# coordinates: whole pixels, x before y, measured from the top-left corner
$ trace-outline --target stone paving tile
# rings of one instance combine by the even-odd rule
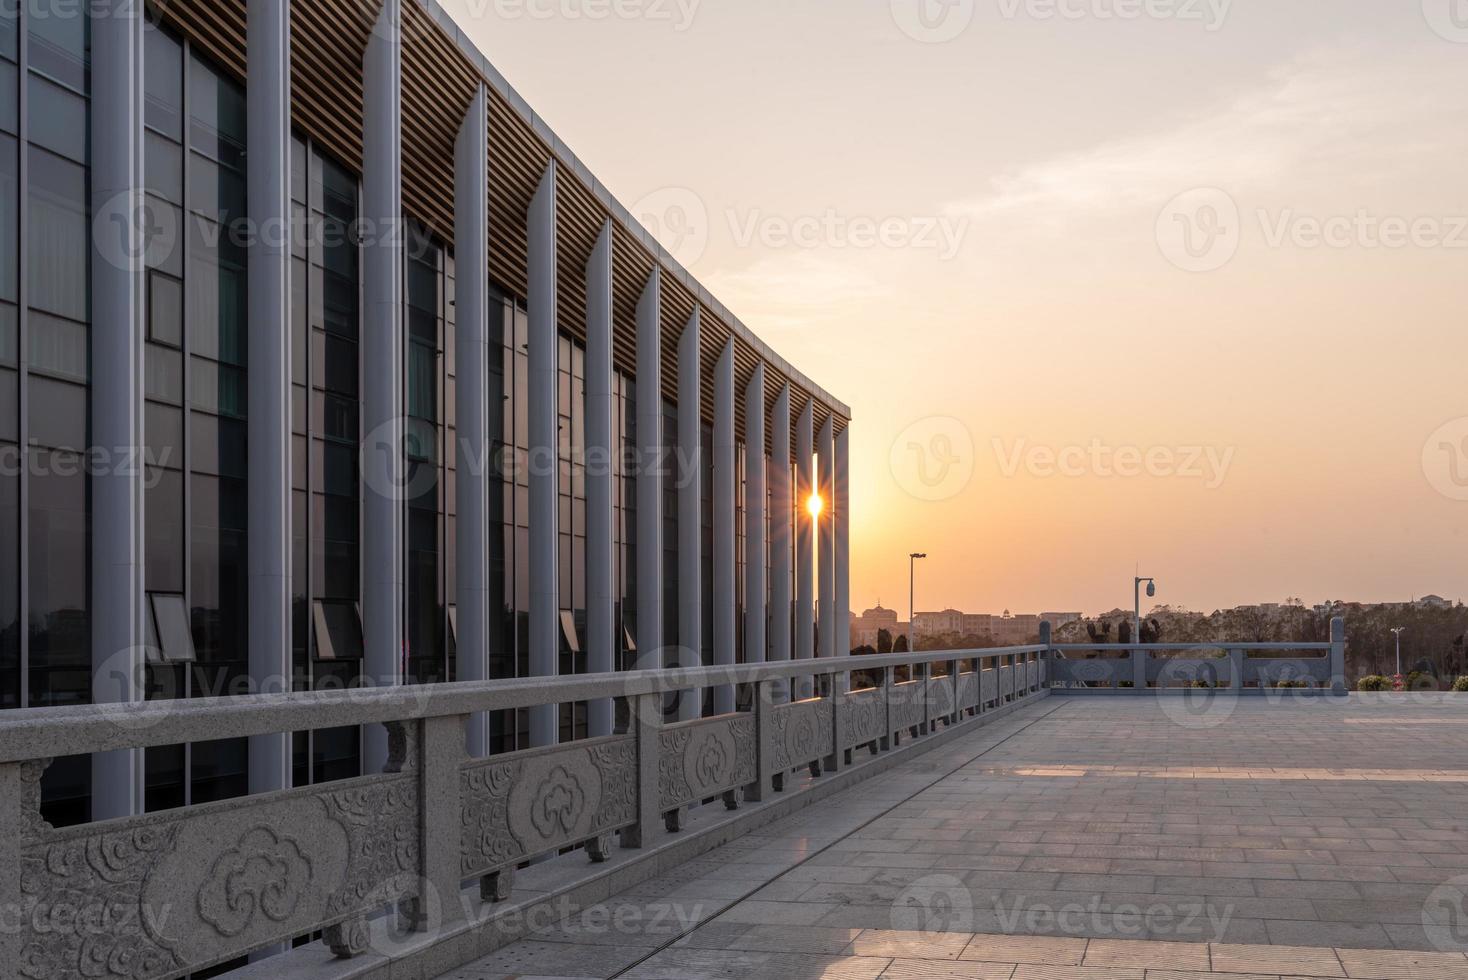
[[[1196,944],[1120,940],[1091,940],[1081,965],[1099,967],[1126,967],[1146,969],[1178,969],[1207,970],[1209,966],[1209,953],[1207,945]]]

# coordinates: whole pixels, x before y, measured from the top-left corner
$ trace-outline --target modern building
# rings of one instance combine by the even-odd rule
[[[848,651],[848,408],[774,352],[659,247],[431,0],[166,0],[140,17],[127,0],[9,7],[0,28],[0,460],[0,708],[500,678],[828,655]],[[43,779],[45,815],[60,825],[375,772],[386,758],[382,731],[346,728],[55,761]],[[611,703],[475,719],[469,747],[479,755],[612,731]],[[732,690],[680,709],[681,716],[732,710]],[[814,492],[828,504],[816,519],[803,503]]]

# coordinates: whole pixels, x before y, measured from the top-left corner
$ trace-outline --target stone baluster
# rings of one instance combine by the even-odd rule
[[[417,737],[409,752],[419,783],[419,848],[421,868],[418,897],[400,904],[400,920],[404,929],[415,932],[438,930],[462,920],[466,913],[461,899],[462,861],[462,828],[461,769],[466,757],[465,744],[468,715],[431,717],[416,723]],[[485,878],[496,878],[494,892],[509,889],[505,871]]]
[[[663,696],[659,693],[639,694],[629,700],[631,732],[635,735],[637,744],[637,824],[622,831],[621,842],[624,848],[639,848],[648,846],[654,829],[663,818],[659,811],[659,735],[663,725]]]

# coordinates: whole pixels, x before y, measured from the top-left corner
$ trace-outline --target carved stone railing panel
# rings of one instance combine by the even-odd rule
[[[461,772],[462,825],[462,872],[465,877],[489,873],[629,826],[637,820],[638,763],[636,739],[632,736],[617,736],[543,749],[513,753],[463,765]]]
[[[890,689],[890,719],[893,730],[899,731],[926,723],[925,681],[914,681],[892,685]]]
[[[1191,687],[1200,683],[1209,687],[1226,687],[1232,682],[1232,663],[1227,657],[1213,658],[1149,657],[1146,664],[1148,681],[1161,688],[1176,687]]]
[[[931,708],[931,717],[935,719],[947,717],[954,712],[953,679],[950,675],[945,677],[931,678],[928,682],[928,697]]]
[[[840,706],[843,720],[844,748],[854,748],[887,738],[887,711],[885,691],[880,688],[846,695]]]
[[[1015,682],[1016,672],[1014,666],[1010,665],[1000,668],[1000,695],[1005,698],[1012,697],[1016,691]]]
[[[964,709],[972,709],[979,707],[980,691],[979,674],[971,671],[961,675],[959,681],[959,708]]]
[[[757,757],[757,738],[754,715],[737,714],[668,726],[658,733],[658,789],[659,809],[665,811],[714,797],[753,782],[758,778]]]
[[[1026,666],[1026,689],[1034,689],[1040,682],[1040,665],[1038,661],[1031,661]]]
[[[1091,659],[1057,659],[1053,661],[1054,672],[1053,681],[1060,683],[1110,685],[1114,686],[1121,679],[1131,680],[1131,661],[1126,659],[1099,657]]]
[[[980,686],[982,703],[987,704],[995,702],[998,697],[998,671],[995,667],[980,671]]]
[[[33,980],[86,977],[167,980],[383,907],[416,894],[419,880],[419,792],[416,774],[372,777],[59,830],[35,820],[34,835],[20,847],[21,921],[41,924],[57,914],[91,916],[100,927],[41,930],[22,949],[15,975]],[[42,764],[28,764],[39,780]]]
[[[790,704],[774,706],[771,717],[773,757],[775,770],[787,770],[824,759],[833,753],[832,702],[826,698]]]
[[[1324,687],[1330,684],[1330,661],[1324,658],[1296,659],[1276,659],[1251,657],[1244,660],[1243,678],[1246,685],[1256,683],[1263,687],[1271,687],[1281,684],[1302,684],[1312,687]]]

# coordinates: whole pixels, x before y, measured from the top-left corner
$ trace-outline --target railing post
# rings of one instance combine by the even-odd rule
[[[29,911],[25,906],[21,883],[21,855],[38,825],[39,783],[40,773],[44,767],[41,763],[0,764],[0,865],[9,870],[0,877],[0,914],[11,927],[0,929],[0,955],[7,964],[22,964],[22,950],[30,939],[29,930],[21,927],[29,921]]]
[[[1147,661],[1148,653],[1144,647],[1139,646],[1132,648],[1133,680],[1134,690],[1139,693],[1147,689]]]
[[[1038,679],[1037,688],[1046,688],[1050,686],[1053,673],[1052,667],[1054,654],[1053,647],[1053,627],[1051,621],[1041,621],[1039,640],[1043,648],[1039,656]]]
[[[1245,651],[1241,649],[1230,649],[1228,653],[1230,662],[1230,691],[1238,692],[1242,690],[1244,681],[1244,672],[1246,657]]]
[[[630,728],[636,739],[638,784],[637,795],[638,802],[637,823],[621,832],[621,843],[624,848],[641,848],[647,845],[655,828],[662,822],[659,806],[658,778],[659,772],[659,735],[662,724],[662,694],[654,692],[632,696],[629,700]]]
[[[951,710],[947,724],[951,726],[958,724],[962,716],[961,695],[961,660],[954,660],[949,662],[950,678],[950,683],[952,690]]]
[[[924,721],[919,730],[919,736],[925,736],[931,734],[936,728],[936,723],[930,691],[933,674],[933,666],[931,662],[925,662],[921,665],[921,692],[924,708]]]
[[[888,751],[899,743],[894,729],[893,706],[893,693],[896,680],[896,667],[885,667],[883,671],[883,695],[885,722],[885,735],[881,741],[880,746],[881,751]]]
[[[424,932],[450,925],[464,918],[465,912],[461,898],[462,858],[461,768],[465,758],[467,716],[442,716],[423,719],[419,724],[419,735],[413,761],[419,782],[419,839],[421,870],[418,897],[400,904],[401,924],[407,931]]]
[[[1332,617],[1330,628],[1330,654],[1331,688],[1333,695],[1347,695],[1345,650],[1346,638],[1344,617]]]
[[[777,702],[776,685],[780,682],[763,680],[754,683],[753,709],[755,717],[757,760],[757,780],[746,788],[746,798],[751,802],[762,802],[770,796],[775,782],[773,728],[773,712]]]
[[[825,770],[833,774],[839,772],[846,762],[844,722],[842,707],[849,687],[849,674],[841,672],[832,674],[829,682],[830,698],[832,705],[832,753],[825,761]]]

